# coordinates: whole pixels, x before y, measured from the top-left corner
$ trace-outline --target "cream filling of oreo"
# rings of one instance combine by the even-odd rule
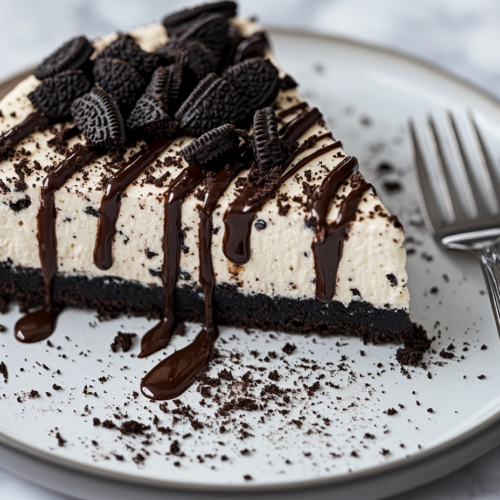
[[[109,271],[101,271],[94,265],[93,255],[98,219],[94,214],[99,209],[103,193],[100,183],[108,158],[102,158],[84,168],[84,173],[75,174],[55,195],[57,211],[56,230],[59,273],[93,276],[110,276],[136,281],[146,285],[162,285],[157,273],[161,269],[163,258],[162,244],[164,212],[163,195],[170,183],[186,165],[178,151],[192,139],[184,137],[176,139],[155,164],[155,177],[171,173],[163,187],[144,183],[146,176],[142,175],[127,190],[122,199],[113,251],[114,263]],[[259,230],[254,226],[251,235],[251,259],[243,266],[236,266],[226,259],[222,251],[224,231],[223,217],[228,205],[236,197],[235,180],[221,199],[213,215],[213,228],[212,258],[217,284],[225,283],[237,285],[241,293],[260,293],[301,299],[315,297],[315,270],[312,249],[314,231],[305,225],[306,212],[301,203],[292,199],[303,196],[304,171],[310,171],[312,184],[318,184],[342,160],[343,150],[339,148],[313,160],[295,176],[282,185],[278,194],[287,193],[291,207],[285,216],[279,215],[277,198],[269,200],[255,218],[266,223],[265,229]],[[389,220],[389,213],[370,189],[359,204],[356,217],[351,224],[338,268],[336,292],[333,299],[346,304],[354,300],[364,300],[375,306],[408,309],[409,303],[403,230]],[[28,186],[24,192],[15,192],[16,166],[20,159],[0,163],[0,178],[6,186],[0,193],[0,261],[23,267],[40,268],[37,235],[37,215],[41,199],[41,185],[45,176],[44,167],[55,165],[65,158],[47,144],[53,135],[47,131],[33,134],[16,146],[32,153],[27,159],[34,171],[25,179]],[[199,285],[198,214],[199,201],[194,193],[186,198],[182,208],[182,225],[186,236],[180,261],[181,275],[178,286]],[[34,110],[26,95],[39,84],[35,76],[29,76],[0,102],[0,132],[7,131]],[[153,24],[131,32],[144,50],[154,50],[169,39],[162,24]],[[295,90],[281,91],[277,100],[278,107],[285,110],[302,100]],[[246,36],[260,29],[255,23],[240,19],[236,21]],[[326,132],[326,128],[316,124],[300,140]],[[13,203],[29,198],[31,205],[19,211],[12,210]],[[95,46],[100,50],[117,36],[111,35],[95,42]],[[181,168],[162,163],[173,155],[183,162]],[[332,143],[332,139],[324,139],[302,155],[308,155],[318,148]],[[327,220],[334,221],[339,209],[338,203],[333,203]],[[69,145],[83,141],[83,136],[70,140]],[[339,194],[348,194],[352,188],[344,186]],[[387,275],[394,275],[398,284],[392,284]],[[285,121],[293,119],[298,114],[291,114]],[[128,157],[137,150],[129,150]]]

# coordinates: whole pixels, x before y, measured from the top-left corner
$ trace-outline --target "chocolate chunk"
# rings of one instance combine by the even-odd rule
[[[196,87],[176,113],[175,117],[180,123],[180,127],[188,134],[195,136],[199,136],[215,128],[227,123],[236,123],[240,117],[239,102],[240,98],[232,86],[226,81],[219,77],[214,73],[210,73]]]
[[[97,84],[104,90],[111,95],[115,102],[124,113],[130,111],[147,86],[141,75],[128,63],[119,59],[102,58],[95,61],[93,69],[93,73]]]
[[[67,70],[47,78],[42,81],[35,90],[28,94],[28,97],[36,109],[40,112],[50,117],[57,118],[62,118],[70,115],[71,105],[74,100],[89,91],[91,84],[81,70]]]
[[[222,15],[227,18],[231,18],[236,16],[237,6],[236,2],[230,1],[220,1],[206,4],[183,10],[169,15],[164,18],[163,21],[164,26],[168,29],[178,27],[194,20],[204,14],[217,13]]]
[[[192,76],[196,81],[200,80],[210,73],[216,70],[218,62],[216,55],[202,43],[194,40],[187,39],[182,41],[171,41],[164,46],[157,49],[156,54],[160,55],[164,60],[166,64],[171,64],[178,61],[188,73],[186,76]]]
[[[128,63],[136,69],[145,79],[149,79],[154,71],[159,66],[161,59],[158,55],[143,51],[135,41],[129,36],[121,36],[109,45],[98,55],[97,60],[104,58],[119,59]]]
[[[144,138],[151,140],[164,138],[165,139],[171,136],[176,131],[176,125],[171,119],[166,111],[167,107],[166,101],[157,95],[152,95],[144,94],[137,102],[130,115],[126,123],[127,128],[134,133],[139,134]]]
[[[239,137],[233,125],[225,124],[210,131],[204,134],[190,143],[181,150],[181,154],[190,165],[202,165],[210,163],[222,157],[237,148],[239,144]],[[220,162],[222,167],[224,166],[223,162]]]
[[[227,19],[221,14],[215,13],[201,16],[192,22],[180,33],[175,33],[174,40],[182,41],[187,39],[197,41],[202,43],[215,54],[218,58],[222,57],[225,48],[227,44],[228,36],[227,38],[228,24]]]
[[[145,94],[161,96],[166,100],[170,109],[172,109],[174,103],[179,100],[181,93],[181,88],[183,77],[183,69],[181,63],[174,63],[167,67],[162,66],[156,69],[147,88],[146,89]]]
[[[94,50],[92,46],[85,36],[80,36],[72,39],[67,42],[45,59],[42,62],[34,71],[35,77],[40,80],[53,76],[60,72],[72,69],[74,70],[82,68],[88,62],[90,57]]]
[[[222,77],[232,85],[240,96],[243,102],[243,106],[247,108],[248,113],[252,113],[256,110],[269,105],[273,103],[278,93],[280,86],[278,70],[270,61],[260,58],[253,58],[246,60],[231,67],[223,73]]]
[[[256,112],[254,116],[254,143],[253,143],[255,158],[259,167],[265,170],[269,170],[283,163],[283,148],[279,136],[277,126],[277,120],[274,111],[270,106]]]
[[[102,145],[112,145],[123,144],[125,141],[125,127],[123,119],[116,104],[110,95],[101,88],[94,87],[90,92],[75,100],[71,108],[71,112],[78,127],[89,141],[95,144]]]

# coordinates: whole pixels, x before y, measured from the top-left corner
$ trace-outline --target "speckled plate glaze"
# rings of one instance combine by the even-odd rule
[[[427,65],[394,53],[346,40],[282,31],[270,32],[279,63],[299,81],[303,98],[321,109],[336,138],[341,139],[347,152],[358,156],[364,176],[374,184],[387,207],[401,219],[406,229],[412,318],[436,337],[422,367],[402,371],[395,358],[397,346],[364,346],[358,338],[302,336],[221,328],[220,363],[212,365],[211,377],[227,367],[237,379],[249,370],[263,381],[252,391],[256,396],[270,382],[289,392],[290,402],[268,394],[266,408],[217,416],[222,404],[240,396],[237,384],[223,380],[204,403],[196,385],[179,399],[190,408],[191,419],[176,415],[177,406],[170,401],[165,414],[158,405],[134,394],[144,373],[167,354],[191,341],[200,325],[188,325],[186,336],[177,336],[166,350],[146,360],[137,359],[138,341],[129,353],[113,353],[109,347],[118,330],[142,335],[151,325],[145,318],[121,318],[101,324],[90,311],[64,310],[50,345],[23,345],[14,340],[13,327],[20,314],[15,303],[0,321],[8,330],[0,335],[0,358],[9,370],[8,383],[0,376],[0,462],[3,467],[26,478],[78,498],[184,498],[233,496],[287,498],[379,498],[421,485],[460,467],[500,443],[499,341],[479,266],[465,255],[440,251],[423,227],[412,182],[412,159],[406,132],[407,118],[422,120],[430,113],[442,121],[448,109],[464,120],[469,109],[473,111],[495,157],[499,157],[500,104],[490,96]],[[130,418],[152,427],[142,435],[124,434],[117,430],[94,426],[93,417],[112,420],[117,427]],[[281,350],[288,341],[298,348],[290,355]],[[280,374],[279,380],[268,380],[274,369]],[[41,397],[29,397],[34,389]],[[58,434],[65,442],[58,447]]]

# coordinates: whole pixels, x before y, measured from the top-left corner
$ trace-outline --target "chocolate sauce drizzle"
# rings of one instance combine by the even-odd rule
[[[179,264],[181,244],[180,230],[181,226],[181,213],[182,203],[186,195],[203,180],[203,172],[200,167],[190,166],[182,171],[173,181],[165,196],[165,212],[163,246],[164,257],[161,276],[165,293],[165,307],[163,319],[144,336],[142,340],[140,358],[146,357],[166,347],[177,324],[174,312],[174,294],[179,275]]]
[[[54,122],[45,115],[39,112],[32,112],[21,122],[0,136],[0,143],[9,144],[12,148],[26,137],[31,134],[37,129],[46,127]]]
[[[223,242],[223,251],[225,256],[236,265],[245,265],[251,257],[250,240],[252,224],[257,214],[268,200],[268,196],[256,196],[260,190],[254,183],[247,183],[240,195],[230,204],[224,216],[225,231]],[[286,129],[281,139],[288,144],[292,144],[323,116],[316,108],[312,108],[285,125]],[[280,186],[311,160],[341,146],[339,141],[318,150],[309,155],[288,171],[286,170],[296,157],[306,150],[300,149],[291,156],[283,166],[285,172],[280,181]],[[332,137],[330,133],[316,137],[307,144],[308,149],[315,145],[319,140]]]
[[[355,189],[342,201],[336,221],[331,224],[327,224],[327,216],[334,197],[345,180],[358,170],[358,160],[353,157],[346,157],[335,169],[331,171],[321,184],[318,197],[313,204],[312,213],[315,223],[316,239],[313,243],[312,248],[315,262],[316,280],[316,297],[323,301],[330,301],[335,294],[337,269],[342,255],[344,241],[348,226],[354,216],[361,197],[372,186],[366,183]]]
[[[293,144],[310,128],[315,124],[322,119],[322,113],[316,108],[312,108],[303,113],[293,120],[289,122],[280,129],[281,140],[289,144]]]
[[[24,343],[32,343],[44,340],[53,334],[60,309],[53,304],[52,289],[52,280],[57,268],[57,243],[55,231],[55,224],[57,213],[54,200],[54,192],[61,188],[77,169],[89,164],[99,153],[96,147],[85,147],[69,156],[44,179],[42,187],[42,201],[37,215],[39,251],[45,294],[45,304],[42,309],[27,314],[18,321],[15,326],[15,338]]]
[[[192,385],[202,370],[206,368],[210,360],[215,342],[218,336],[218,330],[214,320],[213,299],[213,293],[215,285],[215,274],[213,269],[211,248],[212,238],[212,214],[219,199],[239,172],[247,166],[245,154],[241,159],[221,170],[217,174],[212,184],[206,191],[203,205],[199,208],[200,220],[199,236],[200,266],[200,279],[204,292],[204,327],[193,342],[165,359],[152,369],[143,379],[141,385],[141,392],[149,398],[156,400],[163,400],[176,398]]]
[[[297,104],[286,109],[281,111],[276,115],[278,120],[281,120],[287,116],[291,114],[295,113],[308,107],[308,103],[304,101],[302,101]]]
[[[264,32],[258,32],[244,39],[238,44],[233,60],[233,64],[236,64],[250,58],[259,57],[264,57],[266,52],[269,48],[270,44],[266,35]]]
[[[111,268],[113,263],[112,252],[112,247],[116,229],[116,222],[119,214],[121,203],[121,198],[124,191],[138,176],[143,170],[156,160],[163,151],[171,144],[171,140],[156,140],[147,146],[145,151],[137,153],[124,164],[117,173],[112,176],[106,184],[105,193],[101,202],[99,221],[94,250],[94,262],[97,267],[102,270],[107,270]]]

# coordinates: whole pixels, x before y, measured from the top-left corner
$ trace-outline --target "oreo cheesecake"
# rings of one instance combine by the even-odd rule
[[[297,333],[350,334],[375,343],[410,341],[414,334],[410,320],[403,229],[397,218],[387,211],[360,172],[356,157],[348,155],[323,121],[321,111],[301,99],[296,82],[279,67],[270,50],[267,36],[255,22],[237,17],[235,2],[222,1],[176,12],[159,23],[92,41],[77,36],[52,53],[0,103],[0,292],[4,300],[16,299],[26,315],[17,322],[15,335],[22,343],[44,340],[55,331],[58,313],[66,306],[96,309],[102,318],[124,314],[154,317],[160,321],[142,339],[141,358],[166,347],[173,332],[185,320],[204,324],[195,342],[163,361],[142,380],[143,395],[155,399],[169,399],[182,393],[208,364],[220,324]]]

